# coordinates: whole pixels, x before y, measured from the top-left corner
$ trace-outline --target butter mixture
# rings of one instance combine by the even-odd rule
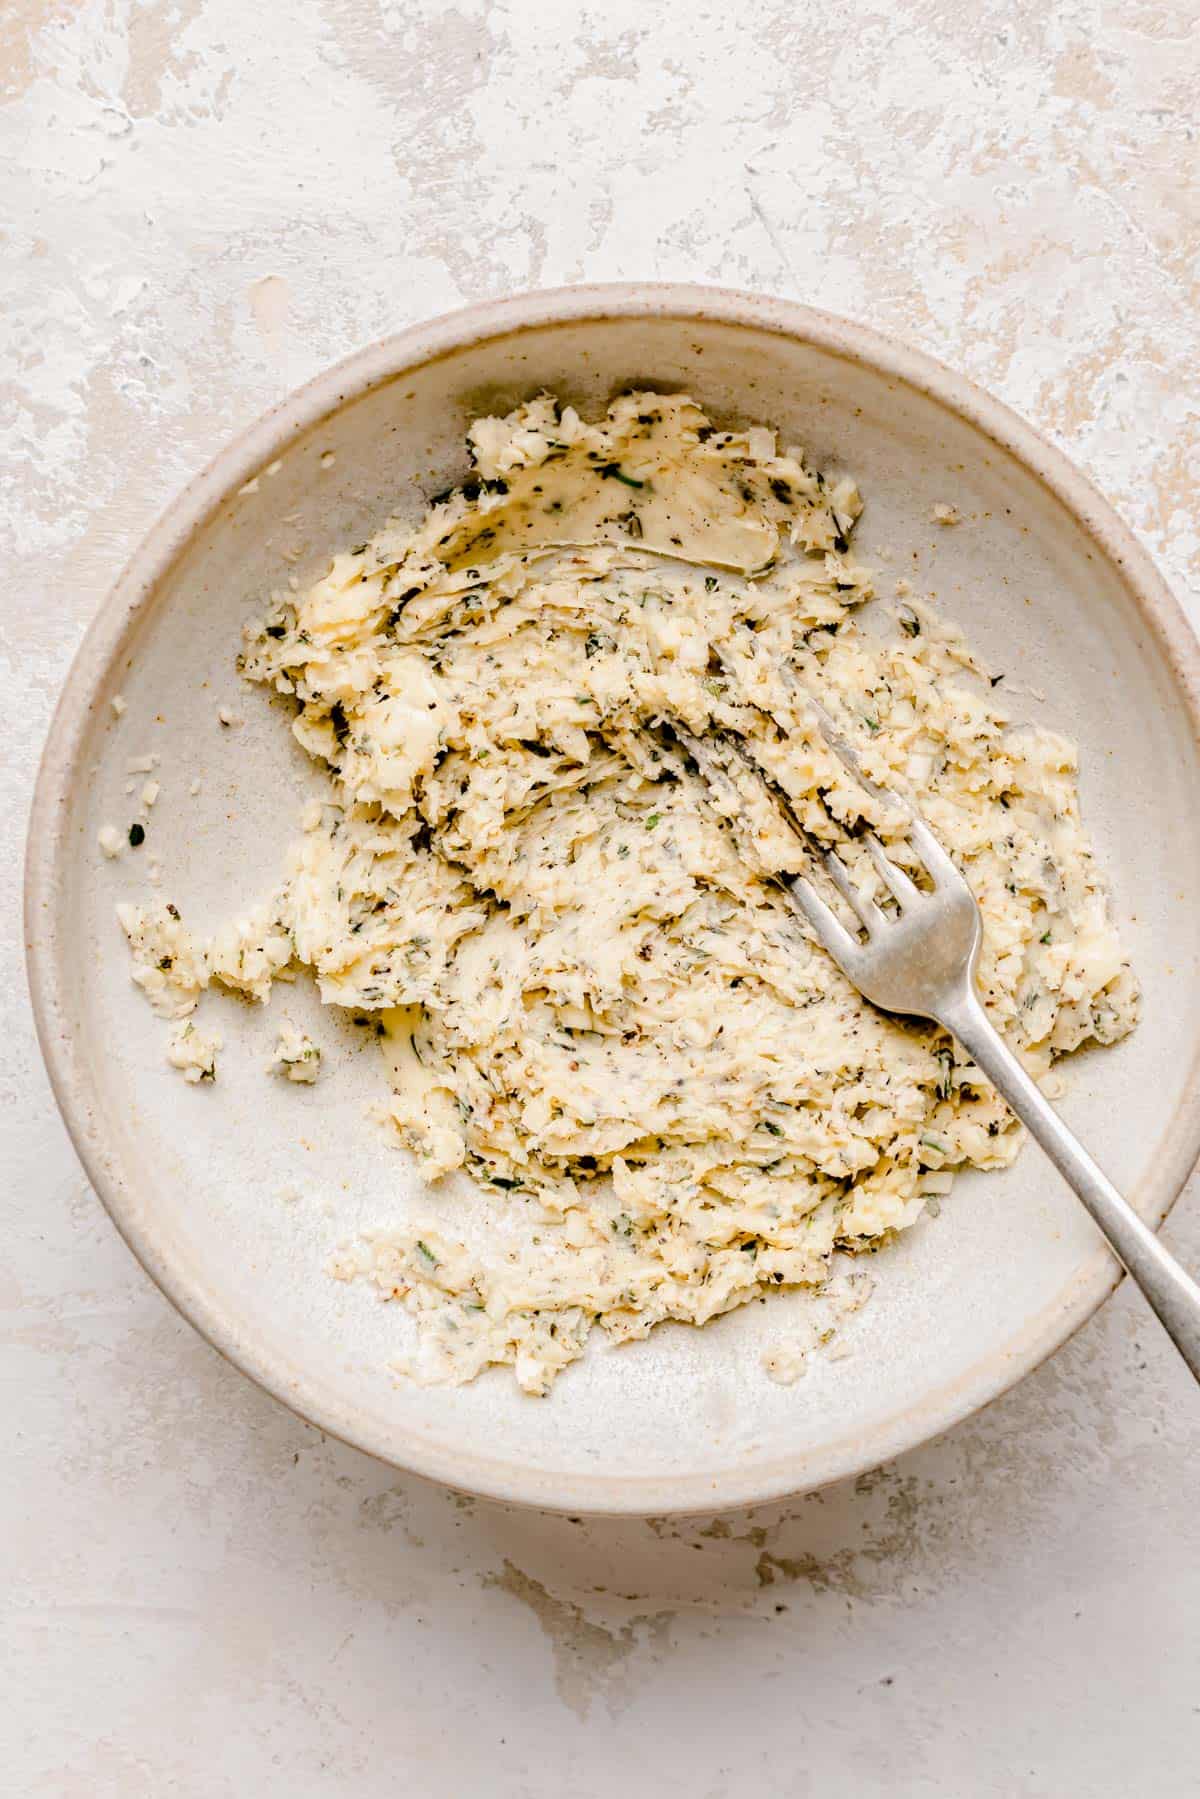
[[[882,1016],[856,993],[790,910],[778,880],[811,864],[811,851],[735,768],[718,792],[699,775],[670,728],[736,733],[781,786],[813,842],[837,846],[868,892],[880,887],[856,832],[868,821],[919,879],[894,821],[829,750],[809,700],[818,700],[877,784],[910,796],[964,870],[984,913],[981,986],[991,1017],[1036,1076],[1081,1042],[1116,1040],[1136,1022],[1136,992],[1079,815],[1074,748],[1053,731],[1017,727],[958,632],[912,601],[887,618],[855,616],[873,583],[849,544],[861,502],[852,480],[822,475],[765,429],[719,432],[686,396],[633,393],[593,425],[547,396],[470,428],[475,477],[413,526],[395,522],[334,561],[308,592],[280,594],[246,636],[244,673],[296,699],[296,737],[330,772],[328,802],[310,809],[280,892],[252,919],[205,944],[190,938],[175,906],[121,908],[138,979],[159,1011],[181,1020],[213,980],[261,999],[287,965],[312,969],[324,1000],[383,1020],[392,1091],[386,1121],[432,1183],[471,1176],[504,1226],[493,1252],[454,1233],[454,1204],[339,1255],[336,1274],[367,1277],[417,1314],[419,1376],[466,1381],[490,1363],[511,1363],[523,1389],[543,1394],[599,1324],[612,1340],[642,1337],[664,1319],[699,1324],[772,1289],[824,1283],[836,1249],[865,1250],[914,1221],[961,1167],[1000,1168],[1016,1155],[1020,1131],[984,1079],[944,1032]],[[308,1040],[284,1070],[305,1081],[318,1071]]]

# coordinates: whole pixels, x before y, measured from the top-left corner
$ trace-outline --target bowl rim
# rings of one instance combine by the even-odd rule
[[[924,353],[872,328],[790,301],[722,287],[682,283],[614,282],[533,291],[473,305],[410,326],[353,352],[277,402],[208,462],[159,515],[93,617],[70,666],[42,754],[30,815],[24,882],[27,969],[37,1034],[56,1101],[85,1172],[127,1244],[172,1305],[229,1361],[306,1421],[392,1466],[489,1499],[590,1515],[685,1514],[771,1502],[853,1477],[938,1435],[1004,1392],[1065,1342],[1115,1289],[1122,1272],[1102,1243],[1063,1291],[1007,1345],[869,1433],[741,1467],[644,1479],[589,1472],[546,1474],[499,1456],[463,1451],[377,1429],[349,1403],[332,1403],[255,1342],[253,1328],[222,1311],[168,1255],[149,1216],[139,1214],[69,1028],[69,993],[55,903],[65,859],[77,851],[65,832],[68,805],[91,713],[120,644],[182,548],[229,496],[284,451],[294,437],[369,390],[482,341],[508,339],[552,326],[635,317],[666,317],[752,328],[807,343],[902,383],[936,401],[1011,454],[1066,507],[1121,578],[1175,678],[1193,737],[1200,747],[1200,642],[1147,552],[1099,492],[1039,431],[971,381]],[[1141,1213],[1157,1226],[1168,1213],[1200,1154],[1200,1055],[1197,1051],[1155,1165],[1135,1194]]]

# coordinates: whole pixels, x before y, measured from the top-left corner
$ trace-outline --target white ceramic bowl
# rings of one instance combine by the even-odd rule
[[[303,984],[263,1011],[206,1000],[228,1043],[218,1086],[189,1090],[163,1062],[164,1029],[135,992],[113,910],[155,856],[192,917],[216,920],[268,891],[316,773],[292,741],[279,707],[238,682],[233,665],[241,623],[265,591],[463,475],[466,421],[546,388],[593,408],[630,382],[687,388],[719,418],[771,422],[825,465],[854,470],[868,502],[856,542],[868,560],[887,547],[889,564],[959,619],[1029,715],[1061,727],[1082,744],[1084,802],[1146,996],[1142,1027],[1119,1048],[1077,1058],[1066,1115],[1148,1219],[1165,1215],[1200,1149],[1200,880],[1197,644],[1155,571],[1104,501],[1028,426],[940,365],[853,325],[792,305],[708,288],[618,286],[529,295],[434,321],[364,350],[286,400],[215,461],[165,513],[101,609],[74,664],[47,745],[32,818],[27,895],[31,982],[42,1046],[58,1099],[87,1172],[131,1247],[179,1309],[236,1364],[312,1422],[393,1463],[480,1493],[580,1512],[681,1512],[768,1500],[862,1470],[938,1432],[993,1397],[1059,1345],[1113,1288],[1116,1268],[1075,1201],[1032,1147],[1009,1173],[962,1178],[942,1210],[875,1257],[876,1293],[849,1330],[850,1358],[818,1361],[795,1387],[772,1385],[759,1359],[807,1299],[782,1295],[697,1331],[671,1325],[635,1347],[591,1352],[542,1402],[522,1396],[505,1370],[462,1390],[423,1390],[396,1380],[386,1367],[411,1328],[402,1311],[324,1273],[328,1251],[360,1226],[396,1218],[418,1197],[406,1162],[363,1117],[384,1081],[373,1047],[320,1011]],[[315,1026],[336,1066],[314,1089],[289,1089],[261,1072],[273,1022],[282,1010]],[[95,850],[98,827],[131,817],[126,760],[149,750],[162,757],[148,849],[106,863]],[[956,504],[966,522],[947,531],[928,523],[933,504]],[[244,717],[241,729],[218,726],[220,703]]]

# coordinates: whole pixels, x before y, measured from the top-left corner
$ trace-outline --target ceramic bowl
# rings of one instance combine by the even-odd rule
[[[44,756],[30,835],[27,895],[31,982],[42,1046],[60,1106],[90,1178],[131,1247],[178,1308],[234,1363],[310,1421],[393,1464],[485,1495],[579,1512],[683,1512],[765,1501],[863,1470],[941,1431],[996,1395],[1060,1345],[1114,1287],[1117,1269],[1079,1205],[1032,1146],[1008,1173],[964,1176],[940,1210],[874,1257],[875,1294],[844,1331],[845,1359],[818,1357],[796,1386],[772,1385],[760,1360],[812,1301],[784,1294],[695,1331],[671,1325],[637,1346],[595,1349],[541,1401],[521,1395],[507,1370],[460,1389],[419,1389],[389,1369],[412,1327],[402,1309],[325,1273],[330,1251],[364,1227],[401,1219],[414,1204],[453,1205],[426,1194],[365,1113],[385,1084],[373,1042],[320,1008],[303,980],[260,1009],[206,997],[203,1014],[227,1039],[217,1086],[188,1089],[164,1062],[164,1029],[132,987],[115,902],[155,891],[185,897],[190,919],[217,922],[270,890],[316,772],[291,739],[280,703],[241,683],[233,667],[243,621],[270,587],[317,572],[334,546],[366,537],[390,512],[411,513],[465,472],[465,424],[546,388],[591,409],[631,383],[686,388],[721,421],[771,422],[822,466],[853,470],[868,501],[856,544],[888,585],[901,576],[963,623],[1022,715],[1061,728],[1081,744],[1083,803],[1144,990],[1144,1022],[1125,1044],[1075,1058],[1064,1113],[1147,1219],[1162,1219],[1200,1149],[1200,878],[1197,644],[1154,569],[1101,497],[1025,423],[937,363],[859,327],[790,304],[700,287],[616,286],[527,295],[424,324],[362,351],[289,397],[214,461],[161,518],[98,613],[70,674]],[[129,760],[154,754],[162,790],[144,849],[108,862],[96,850],[99,827],[131,818]],[[281,1013],[313,1030],[326,1047],[330,1073],[310,1090],[267,1079],[262,1064]],[[957,506],[964,522],[947,530],[929,522],[938,502]]]

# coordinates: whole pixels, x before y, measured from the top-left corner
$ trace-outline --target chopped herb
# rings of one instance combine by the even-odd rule
[[[1039,940],[1043,944],[1049,944],[1051,941],[1051,932],[1048,928],[1042,935]]]
[[[704,588],[707,593],[712,593],[718,588],[718,581],[716,577],[712,576],[706,576],[704,582]]]
[[[439,1265],[438,1259],[426,1244],[419,1238],[416,1242],[416,1248],[425,1259],[434,1267]]]
[[[329,716],[338,744],[342,744],[348,735],[349,725],[342,701],[338,701],[331,707]]]
[[[128,838],[130,845],[135,848],[139,847],[144,843],[146,834],[142,824],[135,822],[129,829]]]
[[[612,478],[633,489],[641,489],[645,487],[646,483],[624,473],[617,463],[609,463],[600,466],[598,473],[605,478]]]
[[[490,1183],[504,1190],[513,1190],[520,1188],[521,1182],[517,1179],[494,1175],[490,1175]]]
[[[990,684],[992,688],[995,688],[999,683],[1003,681],[1005,677],[1003,673],[1001,673],[990,677]]]
[[[273,624],[265,627],[265,635],[276,640],[281,639],[286,635],[286,627],[282,624]]]
[[[406,605],[422,591],[419,587],[414,587],[401,594],[395,603],[388,619],[388,628],[394,628],[397,624]]]
[[[760,1121],[761,1127],[774,1137],[781,1137],[783,1134],[781,1127],[772,1120],[768,1119],[764,1119]]]
[[[644,823],[647,830],[653,830],[660,822],[661,815],[654,813],[649,816]]]

